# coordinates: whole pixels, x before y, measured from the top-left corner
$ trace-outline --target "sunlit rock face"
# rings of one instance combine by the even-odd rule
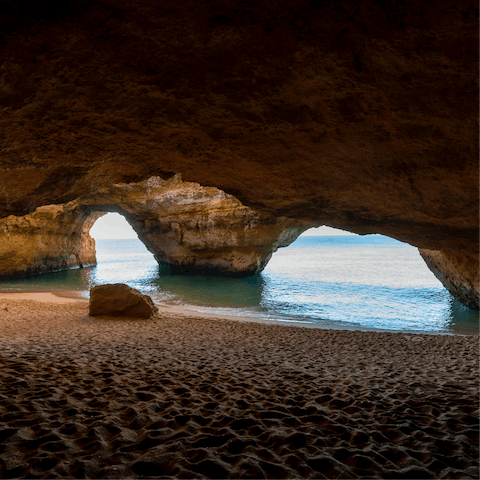
[[[153,177],[146,181],[134,184],[118,184],[102,190],[94,196],[80,199],[83,205],[89,204],[93,210],[100,208],[111,209],[110,205],[125,216],[143,242],[161,265],[169,266],[171,273],[224,275],[231,276],[246,276],[258,273],[263,269],[275,250],[292,242],[310,225],[285,218],[266,218],[260,216],[233,197],[214,187],[204,187],[192,182],[185,182],[177,175],[165,181],[158,177]]]
[[[140,238],[154,255],[159,263],[168,266],[172,273],[189,274],[205,274],[235,276],[244,276],[253,275],[262,271],[274,251],[293,242],[306,228],[295,226],[295,222],[285,218],[263,218],[250,209],[244,206],[235,198],[213,187],[203,187],[193,182],[182,182],[177,176],[167,181],[163,181],[157,177],[142,183],[118,186],[111,191],[117,205],[124,211]]]
[[[105,213],[91,213],[85,208],[70,204],[39,207],[36,211],[23,217],[16,217],[12,215],[0,220],[0,280],[26,277],[73,268],[90,266],[96,264],[95,243],[88,233],[94,222]]]
[[[203,187],[193,182],[185,182],[177,175],[166,181],[157,177],[135,184],[118,184],[102,189],[95,195],[80,198],[67,204],[40,207],[33,213],[23,217],[10,216],[0,221],[0,278],[24,277],[54,271],[95,264],[95,243],[88,233],[95,220],[108,211],[117,211],[124,214],[139,236],[161,265],[169,267],[171,273],[237,276],[246,276],[258,273],[264,268],[274,251],[293,242],[307,227],[293,226],[291,220],[285,218],[275,219],[262,218],[233,197],[213,187]]]
[[[455,298],[471,308],[479,310],[479,255],[470,256],[460,255],[449,252],[433,251],[420,249],[420,254],[435,275]]]

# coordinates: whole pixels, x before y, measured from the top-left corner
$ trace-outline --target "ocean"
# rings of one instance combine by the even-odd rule
[[[94,285],[108,283],[125,283],[151,296],[156,303],[181,306],[193,311],[315,327],[327,327],[351,329],[373,329],[417,333],[447,334],[456,333],[479,333],[479,312],[466,307],[454,299],[429,270],[414,247],[380,235],[363,236],[306,236],[298,238],[293,244],[276,252],[264,271],[259,275],[242,279],[201,276],[176,276],[165,274],[140,240],[96,240],[98,266],[46,274],[28,279],[0,282],[0,292],[75,290],[87,298],[89,289]]]

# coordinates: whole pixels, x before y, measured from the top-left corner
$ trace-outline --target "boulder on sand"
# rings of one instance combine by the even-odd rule
[[[120,317],[149,318],[158,311],[151,298],[124,284],[107,284],[93,287],[90,291],[89,315],[94,316],[111,316]]]

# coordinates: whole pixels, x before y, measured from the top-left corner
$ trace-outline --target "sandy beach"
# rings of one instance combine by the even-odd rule
[[[87,301],[63,297],[12,298],[3,294],[0,298],[0,478],[335,478],[478,478],[479,336],[427,335],[314,329],[181,315],[162,308],[156,317],[147,321],[89,317]]]

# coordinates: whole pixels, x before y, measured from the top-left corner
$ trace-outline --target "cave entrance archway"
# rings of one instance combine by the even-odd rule
[[[427,266],[415,247],[383,235],[358,235],[336,229],[322,227],[308,230],[290,245],[275,252],[262,274],[265,280],[261,305],[265,309],[278,312],[293,321],[295,316],[302,317],[313,325],[317,323],[334,328],[368,328],[411,331],[451,332],[451,328],[464,331],[474,329],[478,322],[478,313],[466,307],[452,297]]]
[[[90,271],[90,284],[119,283],[125,283],[135,288],[143,288],[148,281],[158,273],[158,265],[153,255],[139,238],[135,231],[122,214],[115,212],[109,212],[97,219],[90,229],[90,235],[95,241],[96,259],[98,264]]]
[[[92,271],[93,283],[125,283],[150,295],[156,301],[180,301],[187,309],[202,310],[215,314],[248,315],[267,317],[277,320],[298,321],[299,317],[319,326],[326,320],[326,325],[341,328],[366,328],[414,331],[450,332],[460,323],[470,328],[463,319],[475,315],[452,298],[428,268],[415,247],[383,235],[361,235],[327,227],[309,229],[291,245],[276,252],[263,272],[253,277],[237,278],[197,275],[162,275],[162,269],[122,215],[118,213],[108,213],[96,220],[90,232],[96,240],[97,266]]]

